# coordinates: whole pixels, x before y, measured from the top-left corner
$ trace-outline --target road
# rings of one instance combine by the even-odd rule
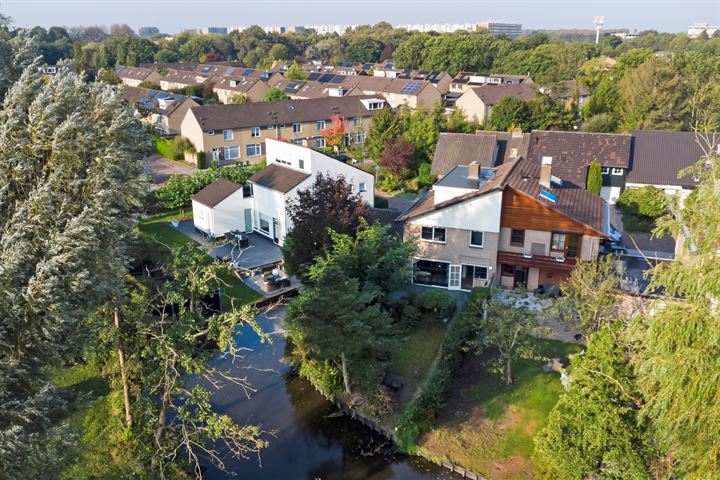
[[[190,175],[196,172],[197,169],[188,165],[168,159],[157,154],[150,155],[143,160],[146,174],[150,176],[156,184],[164,184],[173,175]]]

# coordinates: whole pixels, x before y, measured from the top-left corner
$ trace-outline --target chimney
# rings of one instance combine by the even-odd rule
[[[523,132],[521,128],[515,128],[512,133],[512,138],[522,138],[523,134]]]
[[[473,179],[477,179],[479,178],[480,166],[478,162],[474,161],[468,165],[468,178]]]
[[[551,169],[552,165],[552,156],[543,156],[541,162],[540,175],[539,184],[543,187],[549,189],[551,188],[551,177],[552,173]]]

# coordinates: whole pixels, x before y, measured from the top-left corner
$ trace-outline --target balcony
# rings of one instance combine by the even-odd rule
[[[512,252],[498,251],[497,260],[498,264],[503,264],[553,270],[572,270],[577,263],[577,259],[572,257],[565,257],[564,261],[558,261],[556,257],[533,254],[528,258],[525,254]]]

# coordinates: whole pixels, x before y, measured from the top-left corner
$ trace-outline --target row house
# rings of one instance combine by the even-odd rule
[[[282,77],[268,81],[269,88],[278,88],[282,90],[292,99],[308,99],[328,97],[338,97],[364,95],[364,92],[355,86],[344,86],[340,84],[328,83],[322,83],[314,81],[302,80],[292,80]]]
[[[126,67],[122,66],[115,70],[115,74],[120,78],[121,82],[125,85],[133,87],[138,87],[142,82],[147,82],[159,85],[162,79],[162,75],[155,69],[138,67]]]
[[[333,116],[338,115],[347,121],[346,144],[363,144],[374,113],[384,107],[385,99],[368,96],[351,96],[347,97],[330,97],[307,100],[295,100],[227,105],[214,105],[197,107],[189,109],[181,125],[181,134],[192,142],[197,152],[204,152],[207,161],[219,166],[236,163],[258,163],[264,160],[266,155],[265,145],[266,139],[283,139],[289,142],[315,148],[323,148],[326,144],[320,132],[329,125]]]
[[[123,86],[123,97],[129,104],[135,107],[135,115],[146,124],[151,126],[160,134],[170,136],[180,134],[181,124],[187,112],[191,108],[200,106],[191,98],[183,95],[138,87]]]
[[[245,97],[252,102],[262,102],[266,91],[270,88],[265,80],[260,78],[254,78],[246,77],[238,78],[226,77],[218,80],[213,87],[213,92],[217,94],[219,101],[225,104],[233,103],[233,97],[240,96]]]
[[[459,72],[450,82],[448,90],[452,93],[465,93],[473,87],[488,85],[508,85],[533,84],[532,78],[528,75],[494,74],[471,72]]]
[[[485,124],[489,122],[491,117],[492,109],[503,97],[511,97],[523,100],[531,100],[538,97],[539,94],[536,85],[527,83],[519,84],[501,84],[497,85],[489,84],[470,88],[455,100],[455,106],[461,108],[467,119]]]

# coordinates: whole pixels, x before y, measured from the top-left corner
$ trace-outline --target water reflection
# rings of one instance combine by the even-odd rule
[[[275,432],[276,438],[270,438],[270,446],[261,453],[261,458],[248,460],[226,459],[226,467],[242,479],[307,479],[311,480],[358,479],[384,480],[389,479],[444,479],[457,478],[442,469],[420,459],[392,454],[382,447],[386,440],[346,417],[334,416],[336,408],[316,392],[309,383],[290,374],[288,366],[281,361],[284,355],[285,341],[281,334],[284,309],[277,309],[258,318],[265,332],[273,332],[273,344],[262,344],[249,327],[240,331],[242,344],[250,349],[243,362],[232,365],[228,359],[219,358],[215,365],[221,368],[232,368],[235,374],[246,376],[256,391],[248,399],[240,387],[228,384],[213,400],[218,410],[231,416],[241,423],[260,424],[265,430]],[[232,477],[211,467],[205,473],[205,478],[213,480]],[[254,369],[245,369],[244,365],[252,365]]]

